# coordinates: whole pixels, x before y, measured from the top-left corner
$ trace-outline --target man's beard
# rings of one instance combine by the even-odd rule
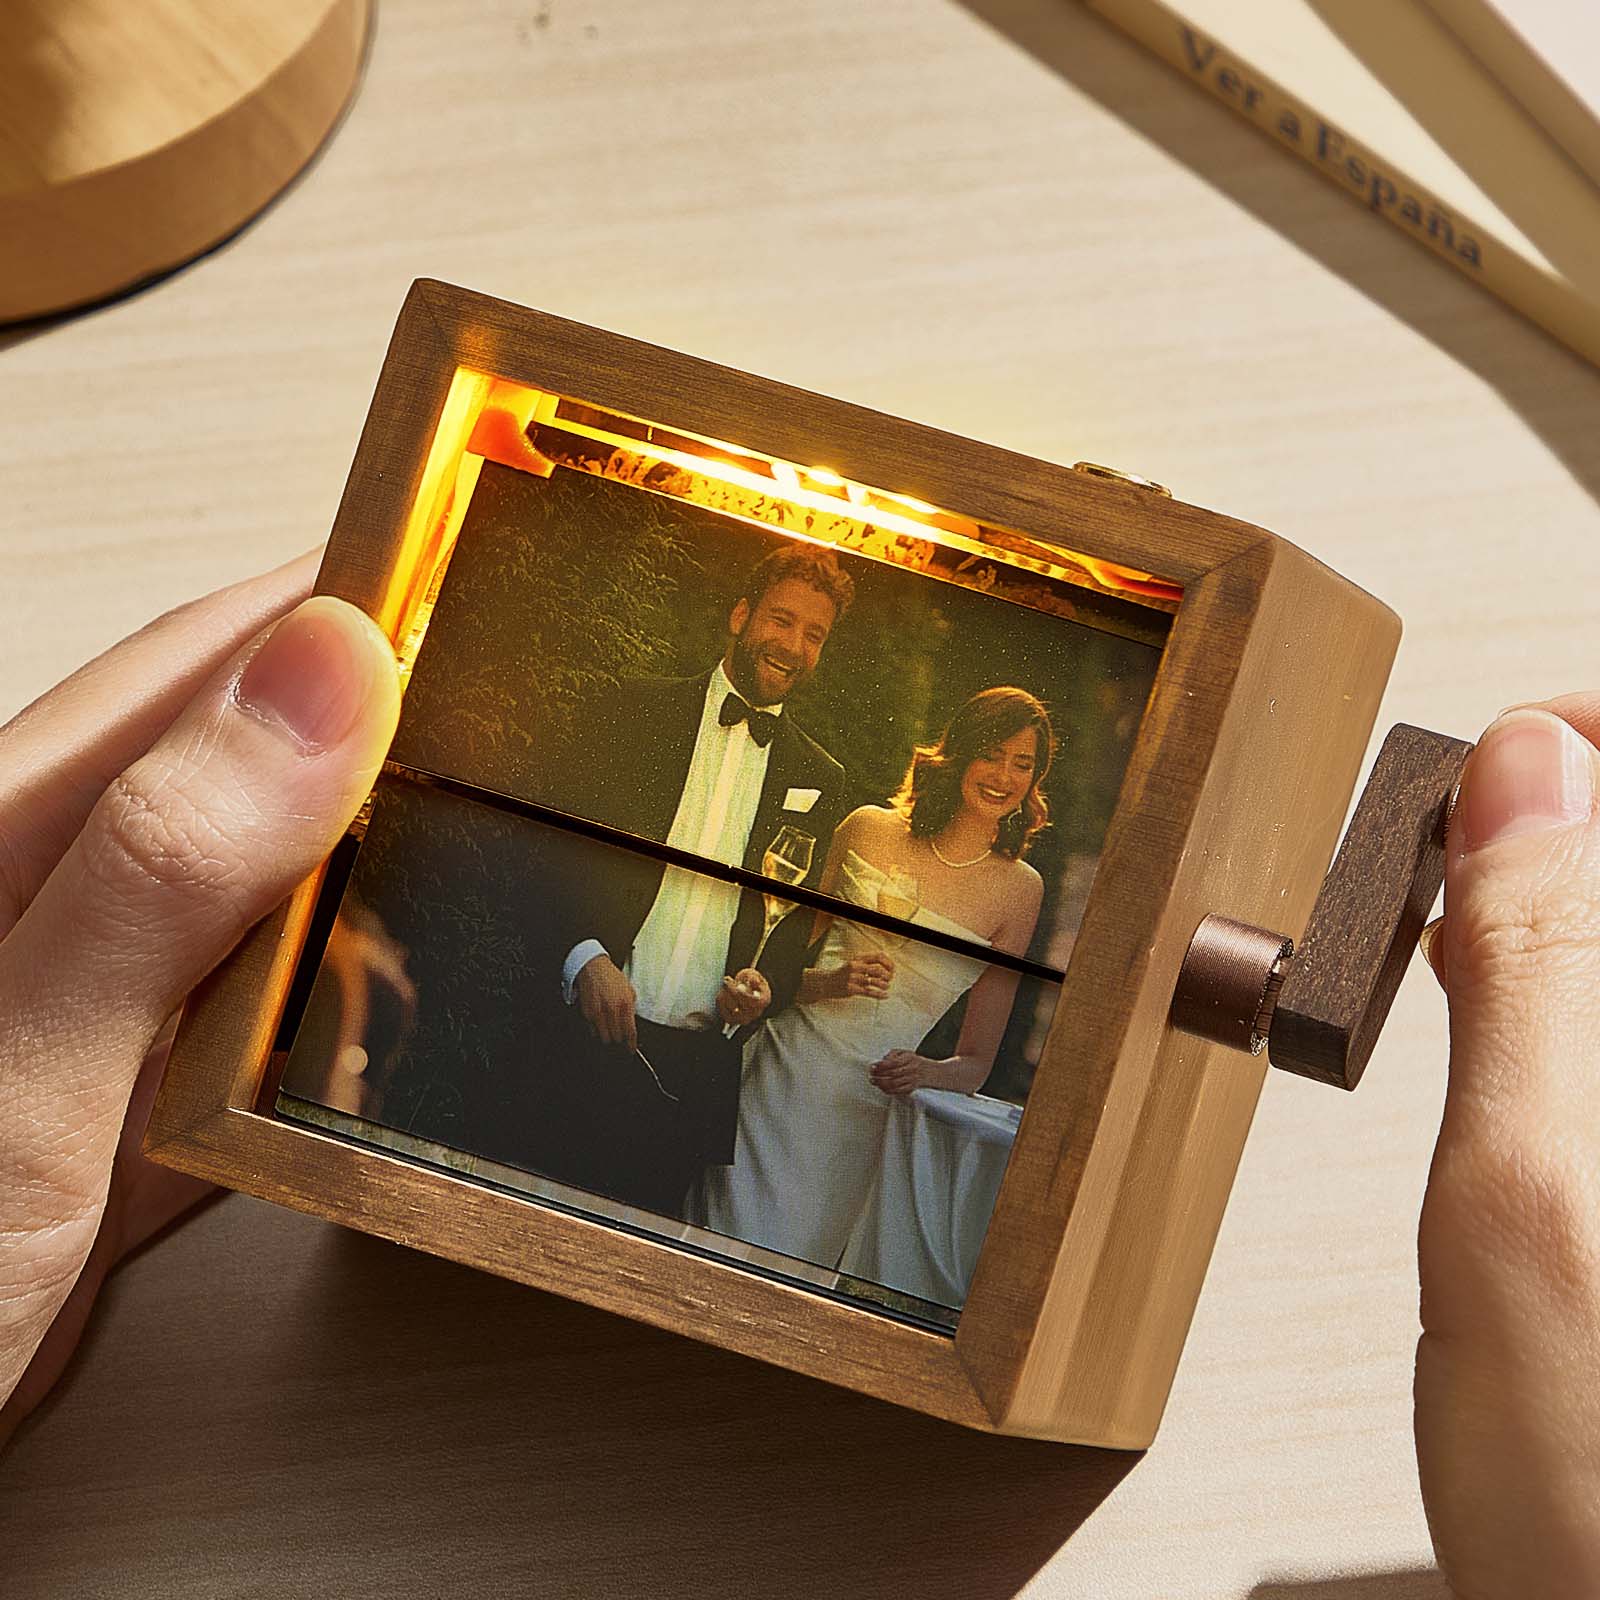
[[[759,688],[761,668],[756,653],[747,646],[741,634],[734,634],[729,649],[729,676],[735,687],[752,705],[765,705],[780,704],[806,681],[808,675],[804,668],[797,668],[794,677],[774,696],[767,696]]]

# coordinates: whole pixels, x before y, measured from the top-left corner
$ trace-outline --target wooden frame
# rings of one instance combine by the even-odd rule
[[[1329,862],[1399,637],[1399,621],[1378,602],[1275,535],[1137,487],[1054,466],[423,279],[412,288],[393,336],[317,586],[363,606],[400,642],[415,601],[393,577],[436,521],[484,390],[463,391],[462,372],[563,395],[796,461],[825,461],[846,478],[886,487],[1088,557],[1172,580],[1183,591],[974,1281],[954,1335],[929,1331],[279,1120],[258,1107],[267,1057],[317,885],[310,883],[254,930],[190,1000],[146,1140],[151,1156],[217,1182],[979,1429],[1124,1448],[1147,1446],[1157,1427],[1258,1094],[1265,1064],[1172,1029],[1167,1012],[1189,939],[1208,911],[1300,935]]]

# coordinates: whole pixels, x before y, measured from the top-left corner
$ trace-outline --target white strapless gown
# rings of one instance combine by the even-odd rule
[[[940,1017],[976,982],[986,966],[982,961],[835,918],[816,965],[824,971],[854,956],[880,951],[889,953],[896,966],[888,996],[825,1000],[791,1006],[754,1033],[745,1049],[735,1158],[731,1167],[709,1168],[691,1201],[692,1219],[707,1228],[827,1268],[836,1267],[871,1191],[878,1171],[891,1102],[870,1080],[868,1069],[892,1049],[914,1050]],[[845,852],[841,866],[840,898],[877,910],[886,874],[853,850]],[[920,907],[910,920],[983,945],[989,942],[952,919]]]

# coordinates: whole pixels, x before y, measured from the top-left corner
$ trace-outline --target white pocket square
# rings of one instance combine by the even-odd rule
[[[807,814],[814,806],[820,796],[820,790],[813,788],[792,788],[787,789],[783,804],[783,810]]]

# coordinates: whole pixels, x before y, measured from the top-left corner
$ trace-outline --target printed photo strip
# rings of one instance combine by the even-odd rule
[[[480,471],[411,673],[400,731],[369,814],[338,856],[281,1035],[280,1115],[933,1326],[953,1327],[965,1298],[1169,625],[1167,611],[975,557],[953,565],[898,534],[845,550],[755,524],[737,510],[690,503],[615,471],[618,454],[588,454],[533,436],[555,464],[546,477],[490,461]]]

